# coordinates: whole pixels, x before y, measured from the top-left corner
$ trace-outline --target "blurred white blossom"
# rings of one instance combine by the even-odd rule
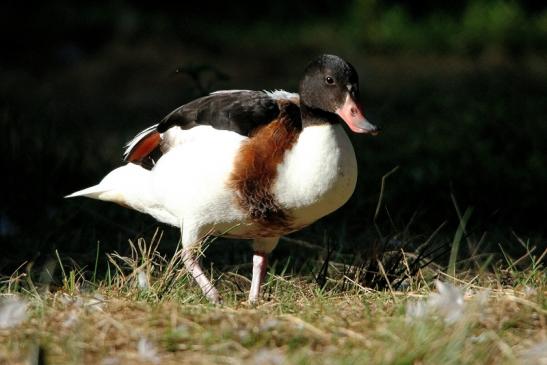
[[[14,327],[18,325],[26,319],[28,314],[27,313],[28,303],[27,301],[16,296],[8,296],[0,299],[0,329],[5,329]]]
[[[425,318],[428,313],[428,309],[427,304],[425,301],[421,300],[417,301],[407,303],[406,308],[406,315],[407,321],[410,321],[414,319]]]
[[[470,341],[473,343],[483,343],[487,341],[489,337],[488,337],[487,333],[484,332],[476,336],[472,336],[470,337]]]
[[[431,294],[427,300],[419,300],[421,301],[407,303],[406,310],[406,317],[407,321],[410,321],[427,317],[431,315],[437,315],[444,319],[445,322],[449,324],[457,321],[462,317],[464,310],[464,298],[462,290],[449,283],[444,283],[436,279],[435,284],[438,292]]]
[[[524,291],[525,296],[528,297],[532,297],[537,295],[537,289],[533,287],[527,286],[525,286]]]
[[[101,365],[117,365],[121,364],[121,362],[119,358],[110,356],[111,357],[107,357],[102,360]]]
[[[543,340],[522,352],[521,359],[523,364],[532,365],[547,365],[547,340]]]
[[[251,332],[250,331],[246,329],[242,329],[237,332],[237,334],[241,342],[249,342],[252,338]]]
[[[73,311],[70,311],[65,319],[62,323],[62,326],[66,328],[69,328],[73,326],[78,322],[79,318],[79,313],[75,310],[71,310]]]
[[[156,348],[148,339],[144,338],[140,338],[137,345],[137,350],[139,355],[143,360],[151,362],[157,365],[160,361]]]
[[[462,316],[464,308],[464,299],[462,290],[449,283],[444,283],[436,279],[435,284],[439,293],[434,293],[429,297],[428,306],[434,309],[437,313],[443,317],[446,323],[454,323]]]
[[[260,331],[269,331],[274,329],[279,326],[280,322],[280,321],[276,319],[271,318],[269,319],[268,319],[260,325]]]
[[[137,273],[137,284],[140,289],[148,289],[149,287],[148,279],[147,276],[144,271],[140,270],[138,270]]]
[[[254,365],[280,365],[284,363],[285,357],[279,350],[275,349],[264,348],[257,351],[250,359],[250,363]]]

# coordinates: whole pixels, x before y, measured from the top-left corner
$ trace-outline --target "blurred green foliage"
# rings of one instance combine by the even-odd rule
[[[300,50],[328,46],[346,50],[390,53],[411,52],[478,56],[481,52],[492,50],[514,56],[524,52],[547,52],[547,5],[540,1],[488,0],[471,0],[448,3],[409,1],[356,0],[343,2],[331,0],[280,1],[263,3],[249,0],[241,0],[233,4],[222,1],[208,1],[201,3],[151,3],[140,1],[87,2],[76,3],[65,0],[34,4],[30,11],[25,4],[13,2],[0,15],[0,39],[7,49],[17,51],[5,53],[3,63],[12,65],[23,63],[35,68],[39,65],[33,57],[39,55],[47,67],[61,58],[67,61],[79,57],[78,52],[95,52],[113,41],[138,42],[149,37],[168,41],[177,41],[222,52],[229,48],[254,45],[261,45],[271,52],[278,52],[287,49]]]
[[[348,11],[350,20],[348,26],[355,38],[364,46],[383,51],[391,51],[412,50],[422,52],[453,53],[475,55],[480,51],[491,48],[513,52],[525,50],[547,50],[547,10],[526,14],[518,2],[503,0],[484,0],[468,1],[460,14],[451,14],[443,10],[434,10],[417,19],[412,17],[404,7],[403,2],[390,6],[382,6],[381,2],[373,0],[356,0]]]

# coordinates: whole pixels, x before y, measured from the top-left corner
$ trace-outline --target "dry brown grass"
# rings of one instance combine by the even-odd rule
[[[242,301],[246,294],[238,290],[246,279],[235,273],[225,275],[219,284],[226,304],[215,307],[205,302],[195,286],[181,270],[182,264],[177,255],[168,260],[157,252],[157,238],[149,246],[143,241],[134,244],[132,256],[109,255],[112,271],[102,281],[90,282],[77,271],[65,272],[63,286],[55,290],[35,287],[23,274],[12,276],[2,290],[3,300],[11,295],[28,304],[27,315],[17,324],[0,330],[0,364],[275,364],[438,364],[457,363],[495,364],[503,363],[544,364],[547,356],[547,289],[544,268],[538,262],[524,270],[511,269],[506,273],[512,280],[510,285],[503,284],[499,273],[461,273],[457,278],[449,277],[436,268],[425,271],[404,292],[393,288],[380,291],[366,288],[346,274],[352,270],[338,271],[347,277],[333,275],[322,289],[309,277],[296,277],[271,273],[265,289],[268,294],[260,305],[252,308]],[[431,279],[434,275],[445,282],[449,292],[438,294]],[[455,309],[455,320],[448,321],[447,313]],[[330,262],[334,274],[340,265]],[[464,299],[458,306],[454,297]]]

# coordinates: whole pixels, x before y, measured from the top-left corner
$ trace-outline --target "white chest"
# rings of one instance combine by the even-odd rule
[[[332,125],[322,125],[306,127],[300,135],[298,140],[294,147],[286,153],[283,163],[278,168],[278,177],[273,187],[274,194],[281,207],[288,210],[294,219],[294,226],[309,224],[341,207],[351,196],[355,188],[357,176],[357,165],[354,151],[351,142],[340,124]]]

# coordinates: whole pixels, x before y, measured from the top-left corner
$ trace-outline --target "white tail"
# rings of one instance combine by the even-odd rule
[[[100,194],[106,192],[105,187],[100,184],[93,186],[73,193],[65,196],[64,198],[83,197],[87,197],[96,199],[100,199]]]
[[[112,171],[97,185],[69,194],[64,198],[84,197],[113,202],[141,211],[149,198],[149,171],[136,164],[129,163]]]

